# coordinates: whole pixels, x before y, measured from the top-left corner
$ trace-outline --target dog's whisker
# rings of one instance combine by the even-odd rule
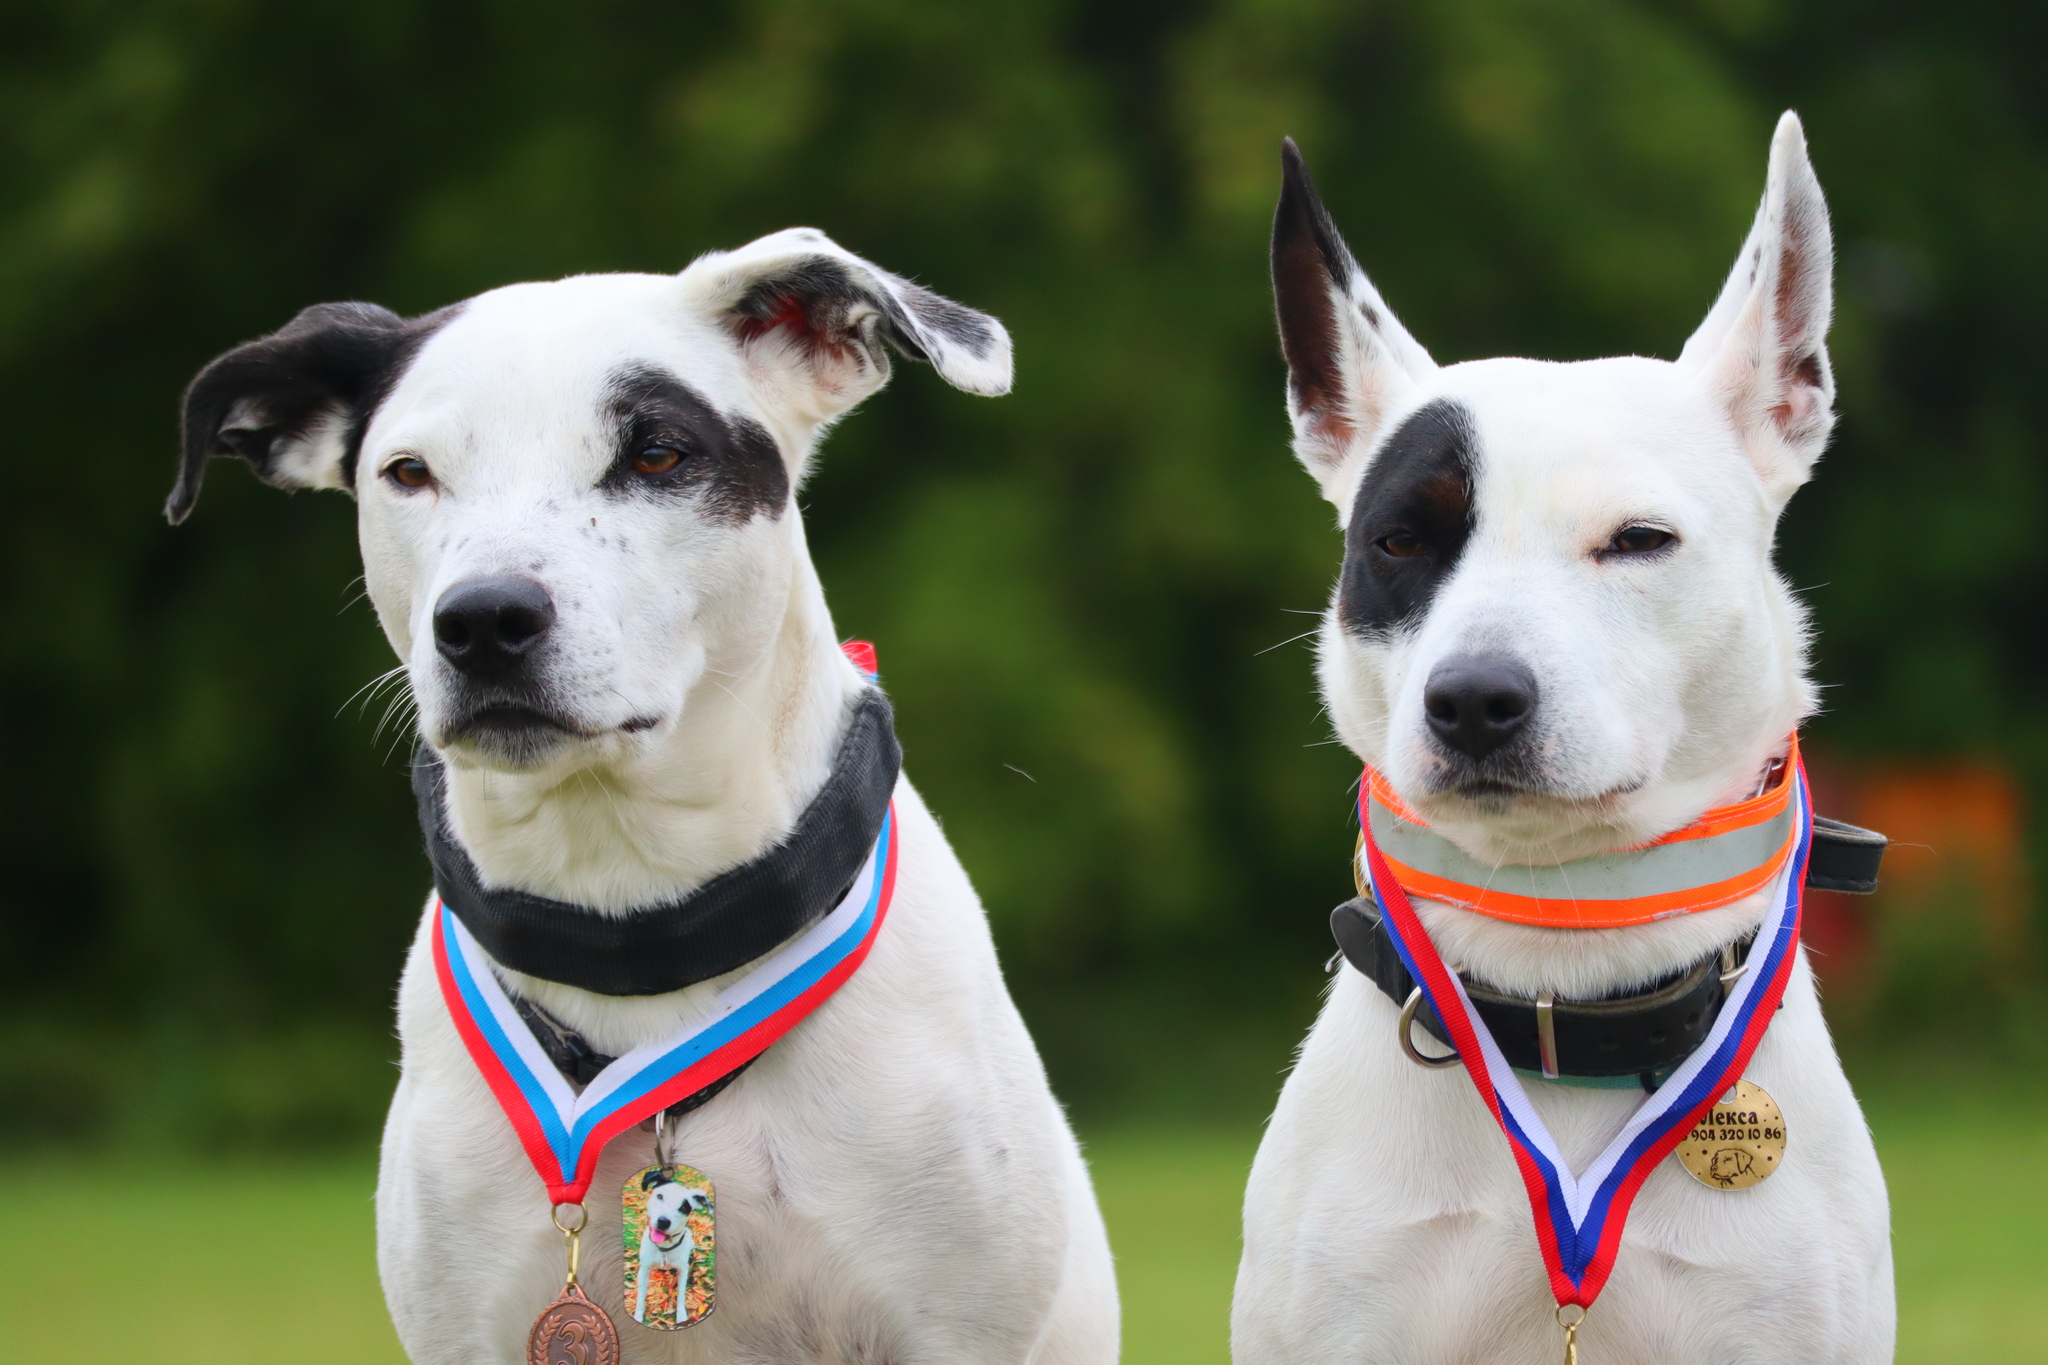
[[[376,676],[364,684],[338,707],[335,716],[339,717],[349,706],[360,698],[365,711],[370,702],[376,699],[378,692],[406,673],[406,665],[401,664],[396,667]]]
[[[1293,643],[1314,637],[1318,632],[1313,629],[1299,634],[1255,652],[1254,657],[1258,657]]]

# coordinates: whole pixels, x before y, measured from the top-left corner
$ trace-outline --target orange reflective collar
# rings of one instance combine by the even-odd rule
[[[1641,847],[1543,866],[1511,864],[1494,867],[1472,858],[1436,832],[1404,804],[1381,775],[1368,766],[1361,789],[1361,818],[1400,885],[1410,893],[1508,921],[1562,928],[1606,928],[1638,924],[1724,906],[1765,888],[1783,871],[1794,850],[1797,822],[1792,808],[1793,772],[1800,762],[1796,733],[1787,758],[1772,788],[1752,799],[1708,811],[1693,823]]]

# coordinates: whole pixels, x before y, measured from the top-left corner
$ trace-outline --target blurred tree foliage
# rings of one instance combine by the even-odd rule
[[[910,760],[990,905],[1010,973],[1064,1093],[1089,1113],[1142,1105],[1262,1113],[1321,982],[1326,907],[1347,893],[1349,756],[1325,742],[1304,643],[1340,554],[1330,515],[1287,455],[1263,258],[1281,133],[1300,139],[1352,244],[1408,324],[1438,356],[1675,354],[1731,262],[1760,189],[1770,122],[1788,104],[1803,111],[1839,238],[1841,434],[1816,486],[1794,503],[1781,558],[1815,607],[1832,709],[1815,731],[1839,752],[2002,755],[2035,790],[2048,770],[2042,464],[2048,17],[2039,5],[1751,0],[985,0],[810,0],[645,4],[8,0],[0,30],[0,400],[8,417],[0,687],[9,756],[0,812],[0,1124],[17,1135],[152,1125],[206,1139],[305,1141],[373,1126],[390,1079],[389,998],[426,881],[395,736],[350,699],[393,661],[356,589],[351,509],[338,495],[286,498],[222,469],[187,528],[163,525],[179,388],[206,358],[320,300],[367,297],[411,313],[514,280],[611,269],[677,269],[697,252],[802,222],[1009,323],[1021,358],[1014,397],[973,401],[910,368],[835,435],[803,503],[842,630],[878,640]]]

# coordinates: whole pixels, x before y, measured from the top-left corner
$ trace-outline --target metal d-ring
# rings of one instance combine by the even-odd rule
[[[1397,1033],[1402,1050],[1412,1062],[1426,1069],[1441,1069],[1462,1065],[1462,1059],[1455,1051],[1445,1056],[1432,1057],[1419,1051],[1411,1038],[1411,1030],[1423,997],[1422,987],[1418,984],[1412,991],[1401,1012]]]

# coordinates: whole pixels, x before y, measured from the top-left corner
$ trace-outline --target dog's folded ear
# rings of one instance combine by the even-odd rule
[[[734,251],[709,254],[692,263],[681,277],[692,296],[703,301],[742,346],[754,377],[799,420],[816,423],[833,421],[886,382],[890,373],[889,349],[934,367],[952,386],[988,397],[1008,392],[1012,379],[1011,340],[995,318],[959,305],[852,254],[815,229],[795,228],[772,234]]]
[[[656,1186],[663,1183],[667,1183],[667,1177],[658,1169],[650,1169],[642,1173],[641,1183],[644,1191],[651,1190]]]
[[[1271,269],[1281,346],[1288,368],[1288,407],[1297,455],[1334,501],[1339,497],[1353,458],[1367,452],[1434,362],[1392,313],[1351,254],[1322,203],[1296,144],[1288,137],[1282,143],[1282,184],[1272,232]]]
[[[1683,349],[1679,364],[1695,369],[1729,413],[1773,500],[1781,505],[1808,478],[1832,431],[1835,388],[1825,342],[1832,311],[1832,238],[1826,202],[1810,162],[1800,121],[1790,110],[1782,116],[1773,139],[1765,193],[1747,241],[1713,308]]]
[[[178,476],[165,510],[173,525],[183,521],[196,503],[208,460],[217,454],[244,458],[264,481],[282,488],[353,488],[356,454],[367,418],[393,374],[444,315],[408,320],[375,304],[348,302],[309,306],[278,332],[230,349],[203,368],[188,387],[183,401],[181,458]]]

